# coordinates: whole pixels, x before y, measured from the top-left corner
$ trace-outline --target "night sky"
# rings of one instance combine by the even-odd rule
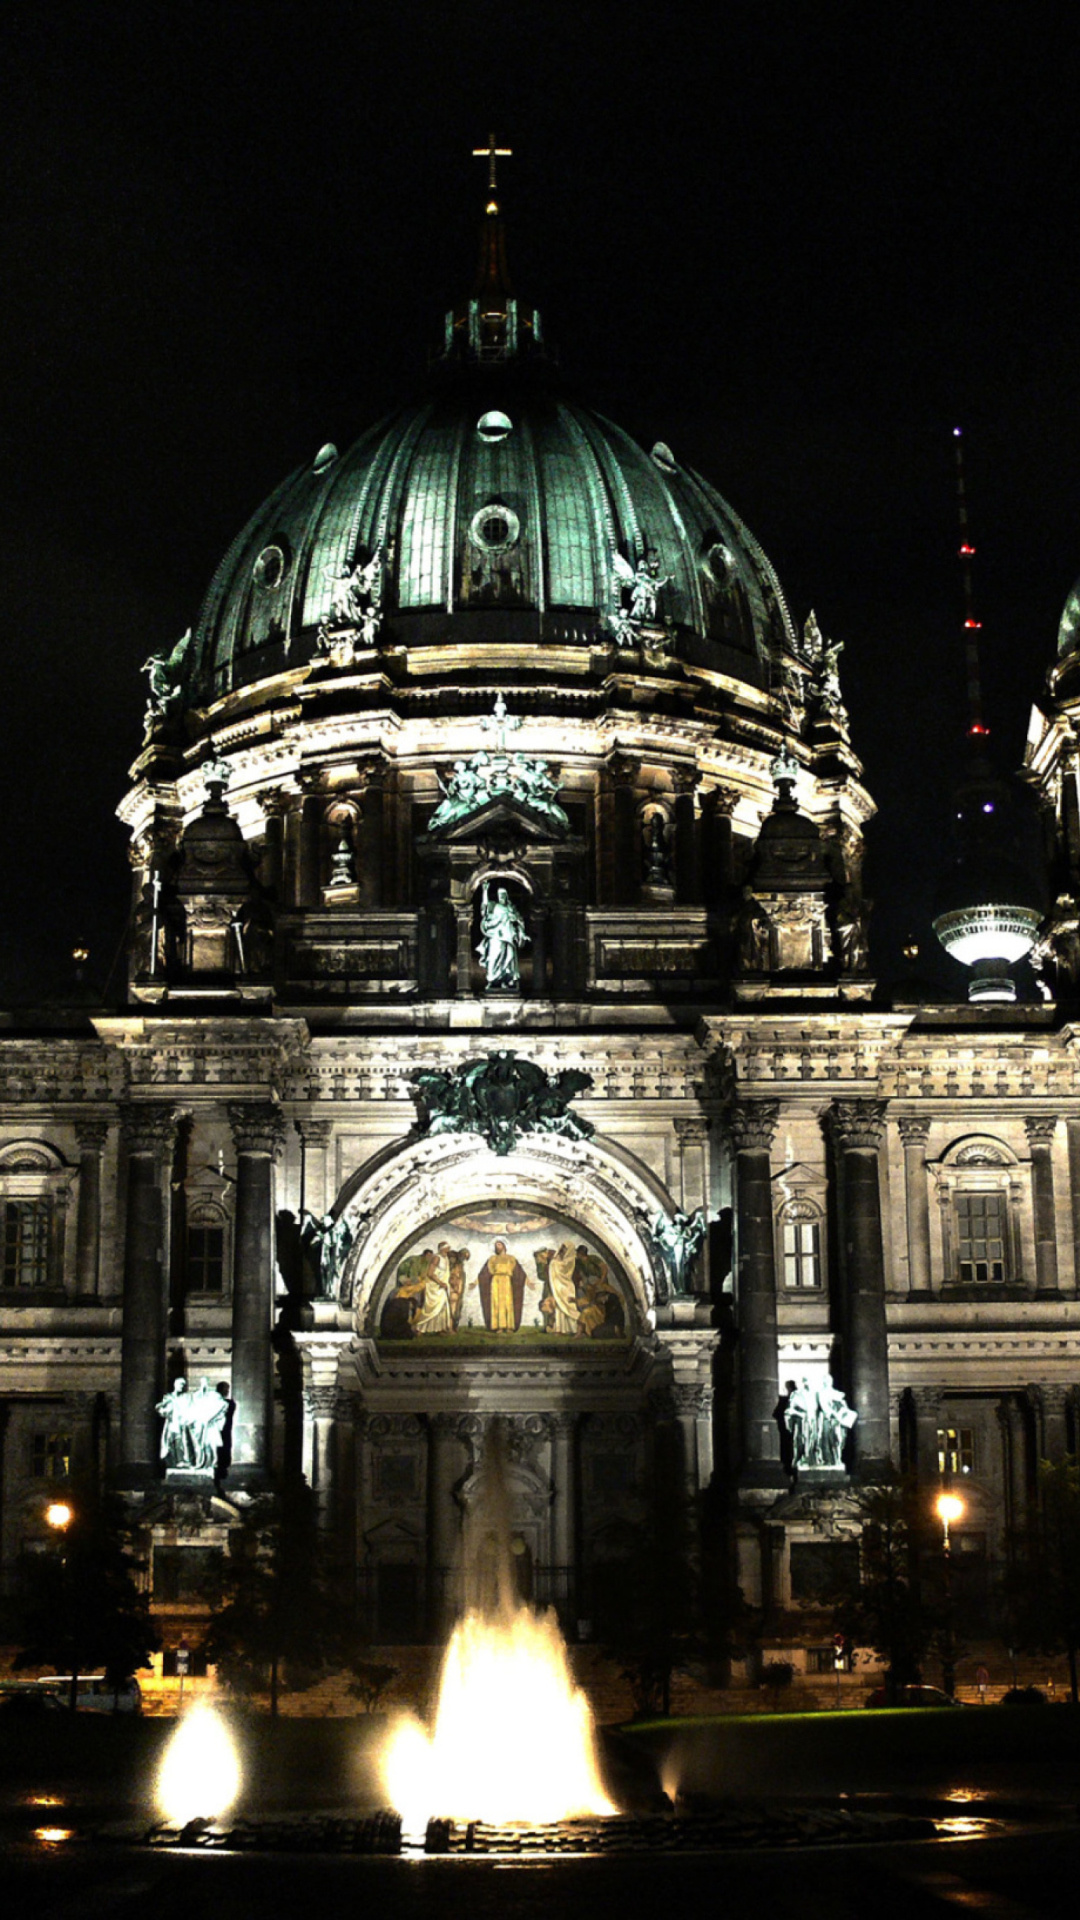
[[[867,885],[877,902],[874,964],[890,978],[909,928],[929,945],[929,899],[948,831],[948,793],[964,722],[951,427],[964,425],[989,714],[1002,767],[1019,762],[1030,708],[1052,660],[1061,605],[1080,567],[1077,293],[1077,14],[1068,6],[973,5],[717,4],[710,9],[465,0],[437,7],[342,4],[117,5],[7,2],[0,24],[4,537],[0,590],[4,673],[0,879],[0,1003],[61,990],[80,940],[100,987],[122,937],[129,889],[124,833],[112,815],[140,744],[147,654],[170,648],[195,615],[217,560],[258,501],[329,438],[342,445],[417,387],[444,308],[470,287],[485,174],[469,153],[493,129],[515,152],[501,176],[516,290],[540,306],[575,392],[645,442],[664,439],[726,494],[766,548],[800,621],[811,607],[845,650],[840,667],[858,749],[879,808]]]

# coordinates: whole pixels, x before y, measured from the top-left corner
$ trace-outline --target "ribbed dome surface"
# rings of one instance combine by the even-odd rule
[[[601,639],[609,615],[627,602],[614,555],[633,567],[645,561],[661,580],[656,616],[674,627],[682,658],[761,685],[765,657],[792,642],[791,624],[775,572],[739,518],[714,489],[659,446],[648,454],[619,428],[557,394],[549,378],[531,379],[507,365],[436,378],[425,398],[382,421],[339,457],[331,447],[289,478],[253,517],[222,562],[200,614],[184,675],[185,704],[197,706],[310,659],[331,609],[334,585],[354,567],[380,555],[381,644],[449,644],[506,639],[524,645]]]

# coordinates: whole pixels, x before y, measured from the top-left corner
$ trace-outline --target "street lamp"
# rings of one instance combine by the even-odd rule
[[[44,1517],[47,1524],[61,1536],[64,1549],[61,1553],[61,1582],[65,1601],[70,1604],[70,1595],[68,1591],[68,1577],[66,1547],[67,1532],[75,1518],[75,1510],[66,1500],[55,1500],[46,1507]],[[69,1685],[69,1709],[73,1714],[77,1709],[78,1675],[75,1669],[75,1662],[73,1658],[70,1663],[72,1667]]]
[[[936,1502],[936,1511],[943,1528],[944,1593],[945,1607],[944,1636],[942,1659],[944,1692],[951,1698],[955,1693],[955,1659],[950,1527],[961,1519],[965,1511],[964,1502],[955,1494],[943,1489]]]

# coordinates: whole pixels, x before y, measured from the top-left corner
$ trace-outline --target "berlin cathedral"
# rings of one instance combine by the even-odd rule
[[[0,1575],[43,1540],[45,1499],[68,1475],[105,1474],[139,1526],[165,1641],[208,1566],[301,1473],[370,1645],[433,1644],[456,1606],[494,1430],[506,1455],[513,1554],[522,1595],[556,1608],[571,1639],[601,1638],[606,1607],[674,1504],[712,1533],[717,1582],[806,1667],[845,1569],[858,1566],[864,1487],[891,1466],[964,1493],[953,1545],[959,1574],[987,1595],[1035,1495],[1037,1464],[1076,1447],[1080,1410],[1080,974],[1079,599],[1071,598],[1022,769],[1043,823],[1045,886],[992,837],[999,785],[977,762],[957,804],[967,836],[942,898],[937,934],[970,971],[967,997],[884,995],[869,972],[862,847],[874,806],[850,732],[835,642],[789,602],[768,557],[721,493],[661,442],[648,449],[565,393],[538,313],[511,292],[493,158],[473,294],[449,312],[413,402],[288,476],[229,545],[188,633],[150,662],[146,733],[121,804],[134,876],[126,984],[118,1005],[48,1029],[12,1018],[0,1033]]]

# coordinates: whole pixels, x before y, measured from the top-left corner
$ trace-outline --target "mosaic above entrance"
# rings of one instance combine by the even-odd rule
[[[626,1338],[634,1317],[628,1286],[609,1256],[580,1227],[544,1210],[511,1204],[463,1209],[419,1230],[396,1260],[374,1308],[375,1324],[383,1342],[428,1338],[476,1342],[612,1341]]]

